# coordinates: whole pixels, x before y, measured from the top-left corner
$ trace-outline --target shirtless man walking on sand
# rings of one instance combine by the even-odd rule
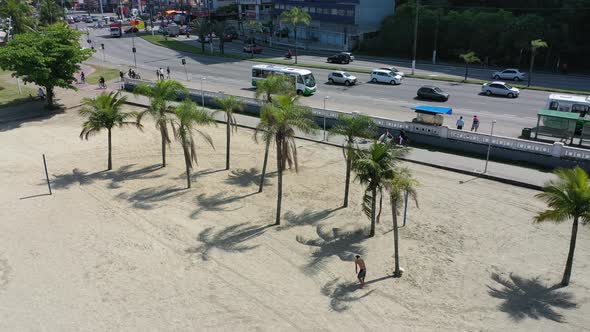
[[[362,260],[360,255],[356,255],[355,264],[355,273],[357,273],[357,277],[360,283],[360,288],[364,287],[365,278],[366,274],[366,268],[364,260],[363,259]]]

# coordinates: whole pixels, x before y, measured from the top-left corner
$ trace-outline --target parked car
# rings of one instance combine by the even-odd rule
[[[331,73],[330,73],[328,77],[328,81],[332,84],[336,83],[343,84],[347,86],[353,85],[357,83],[357,78],[349,73],[344,71],[335,71]]]
[[[487,95],[501,95],[506,96],[510,98],[514,98],[518,97],[519,93],[519,89],[515,88],[504,82],[494,81],[496,82],[486,83],[482,85],[481,91]]]
[[[86,18],[84,22],[87,23],[92,23],[94,22],[92,17],[90,16],[86,17]]]
[[[99,18],[95,16],[94,16],[93,15],[92,20],[94,22],[99,20]]]
[[[351,60],[349,56],[345,54],[336,54],[327,58],[327,62],[330,63],[335,63],[346,64],[350,63]]]
[[[73,18],[76,23],[81,21],[81,17],[78,16],[74,16]]]
[[[524,80],[525,76],[525,74],[521,72],[517,69],[506,69],[501,71],[497,71],[492,74],[492,78],[497,80],[499,79],[503,79],[517,81]]]
[[[379,69],[373,69],[372,73],[371,74],[371,82],[374,83],[380,82],[381,83],[386,83],[394,85],[399,84],[401,84],[402,78],[402,76],[396,74],[389,70]]]
[[[247,44],[249,45],[245,45],[243,49],[243,52],[249,53],[253,53],[258,54],[262,53],[262,47],[257,45],[251,44]]]
[[[397,75],[404,77],[405,75],[406,74],[400,71],[394,67],[383,67],[378,69],[386,70],[390,71],[396,74]]]
[[[139,32],[139,29],[135,27],[131,27],[126,30],[125,31],[126,34],[131,33],[135,33]]]
[[[351,52],[342,52],[339,54],[343,54],[346,55],[350,58],[350,62],[354,61],[355,59],[354,54],[353,56]]]
[[[420,98],[424,99],[428,99],[442,101],[446,101],[449,99],[450,95],[439,88],[435,86],[424,86],[420,88],[419,88],[417,92],[417,96]]]

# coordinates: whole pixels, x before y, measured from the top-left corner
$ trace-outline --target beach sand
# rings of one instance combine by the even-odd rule
[[[178,142],[172,143],[166,168],[161,168],[159,134],[148,120],[143,133],[133,128],[113,130],[113,171],[106,171],[106,131],[83,142],[78,136],[82,120],[74,109],[48,119],[0,125],[0,331],[110,331],[121,330],[154,331],[241,330],[386,331],[578,331],[590,328],[590,236],[588,227],[580,227],[571,285],[565,288],[551,288],[560,281],[568,251],[571,222],[534,224],[531,218],[546,206],[534,197],[534,191],[408,163],[419,182],[419,209],[410,203],[407,225],[400,229],[402,279],[390,278],[393,268],[393,238],[389,203],[386,199],[375,238],[367,238],[369,222],[361,210],[362,186],[352,184],[349,208],[341,209],[345,169],[341,149],[298,139],[300,171],[285,173],[282,226],[273,227],[276,198],[276,151],[271,150],[268,184],[262,194],[256,194],[264,147],[253,142],[251,130],[240,129],[232,141],[232,170],[225,171],[225,127],[202,128],[213,136],[216,151],[201,141],[198,148],[199,163],[193,171],[193,189],[185,190],[184,160]],[[367,264],[367,286],[358,289],[352,256],[361,253]],[[54,194],[48,197],[41,156],[46,153]]]

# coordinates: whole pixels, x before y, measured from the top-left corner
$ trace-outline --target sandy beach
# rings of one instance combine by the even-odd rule
[[[263,193],[256,194],[265,146],[254,143],[251,130],[239,129],[232,142],[232,168],[225,172],[225,127],[202,128],[214,138],[215,150],[201,142],[198,149],[199,165],[193,170],[193,189],[185,190],[184,162],[179,143],[172,142],[167,168],[161,168],[159,134],[148,120],[142,133],[134,128],[113,130],[113,171],[106,171],[106,132],[82,142],[78,137],[82,120],[74,109],[50,118],[0,125],[0,331],[196,331],[200,330],[279,331],[576,331],[590,329],[590,229],[580,226],[571,285],[565,288],[553,288],[561,279],[569,244],[571,224],[533,224],[532,217],[546,206],[534,197],[534,191],[408,163],[419,182],[419,209],[410,204],[407,225],[400,229],[401,265],[405,271],[402,279],[389,278],[393,270],[393,240],[390,209],[386,203],[374,238],[367,239],[369,221],[361,211],[362,186],[353,183],[349,208],[341,209],[345,167],[340,149],[317,143],[298,140],[300,173],[287,172],[284,179],[283,226],[273,227],[276,198],[275,150],[271,151],[268,182]],[[363,290],[357,287],[352,256],[360,253],[367,261],[367,285]],[[41,156],[46,153],[54,195],[48,197]]]

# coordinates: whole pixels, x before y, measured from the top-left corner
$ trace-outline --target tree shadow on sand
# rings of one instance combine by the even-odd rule
[[[310,274],[317,273],[318,269],[322,266],[324,260],[335,255],[344,261],[354,261],[356,254],[360,255],[364,254],[365,250],[360,243],[366,239],[362,230],[351,232],[343,232],[338,228],[333,228],[329,231],[325,230],[323,226],[316,226],[316,232],[320,238],[316,239],[305,239],[301,236],[296,237],[297,242],[316,248],[307,264],[303,268],[304,272]]]
[[[231,208],[225,205],[233,203],[247,197],[255,195],[257,193],[251,193],[243,195],[237,196],[227,196],[223,193],[219,193],[212,195],[208,195],[204,193],[197,196],[195,200],[199,208],[191,213],[190,218],[195,219],[204,211],[212,211],[217,212],[230,211],[234,211],[240,209],[240,207]]]
[[[297,214],[291,211],[286,212],[283,216],[286,222],[279,227],[281,229],[287,229],[298,226],[309,225],[317,225],[321,221],[326,219],[333,213],[343,208],[341,207],[337,208],[331,209],[326,209],[318,211],[314,211],[306,207],[301,213]]]
[[[210,251],[213,249],[218,249],[230,253],[239,253],[255,249],[259,245],[249,245],[245,243],[263,234],[271,225],[260,226],[258,225],[250,225],[247,223],[240,223],[242,224],[232,225],[227,227],[215,233],[213,231],[214,227],[209,227],[204,230],[198,235],[197,239],[201,244],[197,246],[186,249],[185,252],[191,254],[200,254],[203,260],[209,260],[210,256]]]
[[[147,210],[156,208],[160,205],[157,203],[164,201],[186,194],[188,191],[182,188],[179,188],[167,186],[168,187],[158,187],[144,188],[132,193],[122,193],[116,196],[117,198],[126,200],[130,202],[134,208],[145,209]]]
[[[249,170],[245,169],[239,169],[233,170],[229,173],[228,178],[224,180],[228,184],[232,185],[236,185],[242,187],[258,186],[260,182],[260,178],[261,176],[257,168],[250,168]],[[266,173],[265,180],[265,185],[269,185],[269,178],[276,176],[276,172]]]
[[[157,164],[137,169],[132,169],[135,165],[134,163],[129,165],[121,166],[119,169],[110,171],[105,170],[93,173],[82,171],[77,168],[73,169],[72,173],[56,174],[52,174],[51,184],[53,189],[67,189],[73,185],[87,185],[92,184],[97,181],[109,181],[108,187],[112,189],[120,188],[120,182],[134,180],[139,180],[160,178],[164,174],[150,174],[154,171],[161,169],[161,165]],[[41,185],[46,185],[45,181]]]
[[[358,301],[365,297],[369,296],[374,290],[371,290],[367,292],[360,288],[358,282],[344,282],[338,283],[339,278],[335,278],[324,285],[321,290],[322,294],[330,298],[330,307],[335,311],[342,312],[350,308],[349,303]],[[358,294],[353,294],[358,292]]]
[[[490,296],[504,300],[498,307],[502,311],[508,313],[513,320],[519,322],[527,317],[534,319],[546,318],[558,322],[563,322],[563,315],[555,311],[554,308],[569,309],[577,307],[576,303],[572,301],[573,295],[567,292],[557,291],[561,286],[558,284],[551,287],[547,287],[540,282],[539,277],[526,279],[510,273],[509,278],[504,278],[496,273],[492,273],[491,279],[503,286],[500,290],[489,286],[488,292]]]

